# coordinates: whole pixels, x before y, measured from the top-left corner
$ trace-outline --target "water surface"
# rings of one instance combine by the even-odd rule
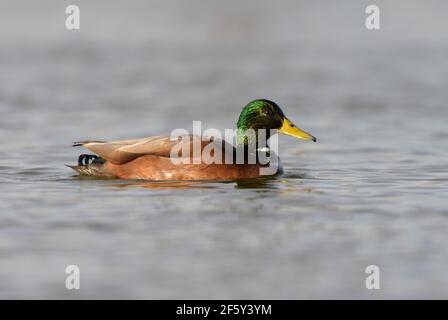
[[[426,1],[420,5],[401,1],[377,1],[383,13],[382,29],[372,33],[364,28],[364,1],[327,2],[271,1],[131,1],[126,4],[107,1],[81,1],[81,30],[73,33],[64,29],[64,4],[58,1],[42,1],[35,5],[19,1],[2,1],[0,13],[0,152],[0,298],[10,298],[447,298],[448,240],[447,112],[448,90],[446,3],[439,1]],[[317,145],[280,136],[280,153],[286,173],[273,178],[237,183],[174,183],[81,179],[63,164],[74,163],[81,150],[69,147],[72,141],[87,139],[123,139],[170,133],[173,128],[192,129],[192,120],[202,120],[204,128],[233,128],[242,106],[252,99],[264,97],[278,102],[290,119],[318,138]],[[65,290],[65,266],[75,264],[81,268],[81,291]],[[381,290],[371,291],[365,289],[365,267],[374,263],[381,268]]]

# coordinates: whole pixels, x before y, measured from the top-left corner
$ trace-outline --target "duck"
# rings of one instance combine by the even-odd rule
[[[248,179],[269,175],[275,175],[283,172],[282,166],[274,165],[273,155],[277,156],[276,151],[271,148],[272,143],[263,145],[259,142],[262,132],[267,140],[272,138],[277,132],[300,139],[316,142],[317,140],[314,136],[298,127],[287,118],[279,106],[273,101],[266,99],[256,99],[244,106],[238,118],[234,143],[212,136],[185,134],[174,137],[170,135],[162,135],[130,140],[109,141],[90,140],[74,142],[72,146],[85,148],[95,154],[81,154],[78,158],[78,165],[66,165],[77,172],[79,176],[87,176],[133,180],[172,181],[222,181]]]

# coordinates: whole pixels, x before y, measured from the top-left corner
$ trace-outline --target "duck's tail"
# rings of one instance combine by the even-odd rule
[[[70,165],[66,164],[66,166],[72,169],[78,173],[79,175],[86,176],[107,177],[111,177],[114,175],[111,175],[104,170],[103,165],[98,166],[98,165],[77,166]]]
[[[108,177],[114,177],[114,176],[107,167],[107,162],[103,159],[95,155],[81,154],[78,159],[78,165],[65,165],[74,170],[81,175],[85,176]]]

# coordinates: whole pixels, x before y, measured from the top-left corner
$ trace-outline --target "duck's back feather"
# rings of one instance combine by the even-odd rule
[[[73,143],[73,146],[83,146],[106,160],[118,165],[126,163],[145,155],[151,155],[163,157],[169,157],[174,147],[181,150],[184,144],[190,144],[190,146],[186,146],[188,150],[193,150],[193,140],[196,139],[201,142],[201,149],[214,140],[207,137],[200,137],[191,135],[183,136],[179,140],[171,138],[169,135],[160,135],[151,137],[133,140],[125,140],[108,142],[96,141],[86,141]],[[221,148],[225,147],[223,141],[215,141],[222,145]],[[184,155],[180,154],[180,156],[186,156],[190,157],[193,155]]]
[[[95,141],[87,141],[76,143],[88,149],[101,157],[102,161],[96,160],[90,164],[75,166],[69,166],[82,175],[113,177],[124,179],[169,180],[228,180],[252,178],[260,176],[260,170],[263,166],[255,163],[251,164],[247,163],[237,164],[228,161],[226,151],[231,150],[231,161],[235,155],[235,148],[230,144],[221,140],[190,135],[181,137],[178,141],[166,135],[133,140],[127,140],[107,142]],[[181,153],[185,150],[188,154],[176,154],[188,162],[176,163],[170,157],[174,146]],[[215,150],[220,151],[221,160],[217,163],[209,160],[214,159]],[[193,147],[199,141],[201,145],[199,155],[194,155]]]

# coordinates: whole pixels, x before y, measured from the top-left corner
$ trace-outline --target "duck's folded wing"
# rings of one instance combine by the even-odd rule
[[[192,136],[186,136],[179,140],[173,139],[168,135],[163,135],[161,136],[156,136],[134,140],[127,140],[107,142],[93,141],[87,141],[78,143],[73,145],[81,145],[105,159],[115,164],[121,164],[126,163],[144,155],[152,155],[164,157],[169,157],[172,149],[176,145],[180,143],[192,143]]]

